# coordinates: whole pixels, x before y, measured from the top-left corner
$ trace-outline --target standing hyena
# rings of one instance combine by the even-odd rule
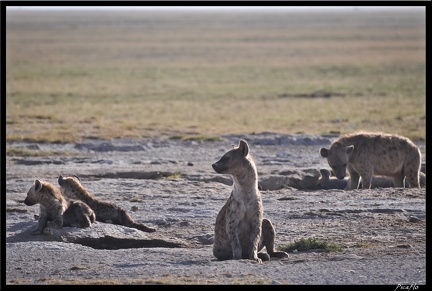
[[[350,177],[347,189],[358,189],[360,177],[362,182],[362,188],[371,188],[371,183],[373,175],[378,175],[389,176],[393,178],[395,187],[404,187],[404,177],[411,188],[420,188],[419,180],[420,176],[421,160],[421,153],[418,147],[411,141],[407,138],[398,135],[379,133],[367,133],[362,132],[344,135],[334,141],[329,148],[321,148],[320,153],[322,157],[327,158],[328,163],[338,179],[343,179],[348,170]]]
[[[96,220],[103,222],[110,222],[114,224],[121,225],[137,229],[146,232],[154,232],[156,229],[151,228],[141,223],[135,222],[125,210],[114,204],[107,202],[98,200],[86,189],[82,186],[78,177],[77,176],[69,177],[62,177],[60,174],[58,181],[62,193],[67,197],[80,200],[84,202],[90,206],[96,214]]]
[[[24,203],[29,206],[39,203],[40,205],[40,213],[37,227],[31,234],[53,234],[53,230],[62,228],[63,226],[88,227],[95,221],[95,214],[91,208],[87,205],[85,203],[64,197],[59,189],[49,182],[39,180],[35,180],[35,182],[28,192]],[[50,227],[47,227],[48,221],[52,222]]]
[[[260,192],[258,188],[258,176],[255,164],[250,154],[248,145],[244,140],[240,140],[238,147],[235,147],[229,151],[218,161],[212,165],[213,169],[218,173],[223,174],[230,174],[234,182],[233,189],[230,196],[218,214],[216,220],[213,253],[216,258],[220,260],[237,259],[250,259],[260,262],[263,260],[268,260],[272,257],[284,258],[289,256],[287,253],[274,251],[275,234],[275,230],[269,219],[263,219],[263,206]],[[267,253],[262,252],[258,253],[265,245]]]

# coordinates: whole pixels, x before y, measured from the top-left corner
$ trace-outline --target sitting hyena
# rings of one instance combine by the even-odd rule
[[[53,234],[53,229],[60,229],[64,226],[85,227],[89,227],[95,220],[95,214],[91,208],[87,205],[85,203],[64,197],[59,189],[49,182],[39,180],[35,180],[35,182],[28,192],[24,203],[29,206],[39,203],[40,205],[40,213],[37,227],[31,234]],[[47,227],[48,221],[52,222],[50,227]]]
[[[329,148],[321,148],[320,153],[322,157],[327,158],[328,163],[338,179],[343,179],[348,171],[350,178],[346,189],[358,189],[360,177],[362,182],[362,188],[371,188],[371,182],[374,175],[392,176],[395,187],[404,187],[404,177],[407,181],[406,186],[414,188],[421,188],[419,183],[421,163],[421,153],[418,147],[411,141],[407,138],[398,135],[379,133],[369,133],[361,132],[351,134],[343,135],[334,141]]]
[[[263,207],[261,194],[258,188],[258,176],[255,164],[250,154],[248,145],[244,140],[240,140],[239,146],[234,148],[229,151],[218,161],[212,165],[213,169],[218,173],[231,175],[234,182],[233,189],[230,196],[218,214],[216,219],[213,252],[214,256],[220,260],[237,259],[250,259],[259,262],[263,260],[268,260],[272,257],[284,258],[289,256],[286,252],[282,252],[274,251],[275,234],[275,230],[269,219],[263,219]],[[267,253],[262,252],[258,253],[265,245]]]
[[[90,206],[96,214],[96,220],[103,222],[110,222],[114,224],[121,225],[137,229],[146,232],[154,232],[156,229],[151,228],[141,223],[135,222],[127,212],[117,205],[107,202],[98,200],[86,189],[82,186],[78,177],[77,176],[63,177],[60,174],[58,181],[62,193],[67,197],[80,200],[84,202]]]

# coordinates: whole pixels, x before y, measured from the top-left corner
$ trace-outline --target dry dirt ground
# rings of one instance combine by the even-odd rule
[[[319,148],[330,144],[334,136],[285,135],[263,133],[254,135],[237,135],[223,136],[221,141],[176,140],[167,138],[130,140],[86,140],[79,144],[7,143],[7,148],[28,149],[39,152],[60,151],[58,155],[31,157],[7,156],[6,161],[5,225],[6,269],[2,276],[3,289],[9,285],[46,284],[275,284],[305,285],[368,284],[391,285],[392,290],[426,284],[426,189],[379,188],[368,190],[320,190],[312,189],[320,168],[329,168],[325,160],[319,156]],[[212,254],[213,233],[216,216],[231,192],[231,178],[214,173],[212,166],[233,144],[237,144],[241,137],[248,142],[257,165],[262,191],[265,215],[274,223],[277,232],[276,245],[280,247],[304,238],[315,238],[341,245],[343,251],[327,252],[316,250],[290,252],[290,258],[258,264],[248,260],[216,261]],[[58,175],[79,175],[84,186],[98,198],[116,203],[128,211],[134,219],[157,229],[155,233],[146,233],[126,227],[97,222],[90,228],[80,229],[67,226],[56,234],[35,236],[30,234],[37,224],[38,206],[26,206],[22,202],[36,178],[57,184]],[[418,144],[426,161],[425,143]]]

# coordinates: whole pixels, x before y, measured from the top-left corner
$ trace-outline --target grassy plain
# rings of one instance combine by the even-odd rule
[[[52,142],[75,142],[88,137],[116,138],[121,137],[173,136],[217,136],[221,134],[270,132],[323,134],[352,132],[357,130],[380,131],[399,134],[415,139],[426,139],[425,14],[420,11],[353,11],[318,13],[314,12],[231,12],[65,11],[8,11],[6,22],[6,140],[28,140]]]

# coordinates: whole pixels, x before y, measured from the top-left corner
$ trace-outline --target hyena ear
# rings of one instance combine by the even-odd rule
[[[351,146],[348,146],[345,148],[346,152],[348,155],[352,153],[354,149],[354,145],[349,145]]]
[[[62,175],[61,174],[58,178],[58,184],[61,186],[63,186],[64,182],[64,179]]]
[[[80,180],[80,179],[77,175],[73,175],[73,177],[77,178],[78,180],[79,182]]]
[[[330,172],[329,170],[325,169],[320,169],[321,176],[324,178],[329,178],[331,173]]]
[[[249,151],[249,147],[246,141],[245,141],[241,139],[239,143],[239,148],[243,154],[244,158],[245,157],[248,155]]]
[[[42,188],[42,183],[38,180],[36,178],[35,183],[35,191],[36,193],[40,191]]]
[[[328,155],[329,150],[325,148],[321,148],[320,151],[320,155],[325,158],[329,156]]]

